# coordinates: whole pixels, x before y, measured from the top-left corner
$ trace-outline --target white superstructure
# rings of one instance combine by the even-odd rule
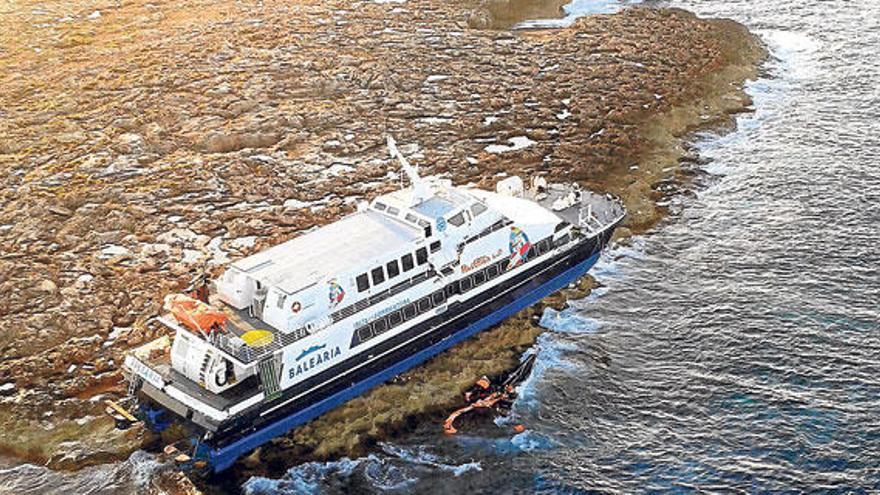
[[[465,301],[500,288],[524,269],[571,249],[577,239],[619,221],[624,210],[606,198],[574,188],[558,188],[535,182],[544,191],[525,191],[518,177],[501,181],[497,192],[454,186],[447,180],[423,178],[398,154],[391,141],[392,154],[400,158],[412,185],[379,197],[348,217],[231,264],[216,282],[210,303],[192,311],[220,311],[227,319],[224,323],[197,331],[176,313],[161,320],[176,331],[168,363],[156,362],[144,353],[135,352],[125,361],[128,372],[151,385],[147,394],[171,409],[210,429],[241,412],[259,405],[264,416],[319,389],[323,383],[311,384],[308,380],[344,362],[353,363],[335,372],[334,377],[354,375],[414,342],[405,333]],[[554,201],[571,202],[558,213],[543,205]],[[451,321],[467,315],[447,315]]]

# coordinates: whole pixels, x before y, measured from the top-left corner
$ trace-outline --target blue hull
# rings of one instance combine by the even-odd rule
[[[574,265],[492,313],[474,322],[439,342],[411,355],[333,395],[327,397],[263,428],[222,447],[216,448],[202,444],[197,454],[198,458],[207,459],[214,472],[220,472],[232,466],[237,459],[254,449],[291,430],[360,395],[459,343],[481,331],[499,323],[507,318],[576,281],[583,276],[597,261],[600,253],[596,252],[589,257]]]

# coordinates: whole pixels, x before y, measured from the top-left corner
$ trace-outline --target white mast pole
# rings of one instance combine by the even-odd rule
[[[417,171],[398,150],[396,146],[396,142],[390,134],[387,138],[387,145],[392,158],[397,158],[410,181],[413,187],[412,204],[409,206],[414,206],[432,197],[431,191],[428,185],[420,176]]]

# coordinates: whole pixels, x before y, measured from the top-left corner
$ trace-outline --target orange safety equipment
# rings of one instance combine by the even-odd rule
[[[483,399],[477,401],[467,406],[453,412],[444,423],[444,432],[451,435],[457,433],[457,430],[454,426],[454,421],[461,415],[474,409],[481,408],[489,408],[493,407],[504,398],[504,394],[499,392],[495,392]]]
[[[192,331],[199,332],[206,335],[216,330],[224,327],[228,317],[223,311],[214,308],[203,302],[182,294],[170,294],[165,299],[165,308],[170,311],[177,321]]]

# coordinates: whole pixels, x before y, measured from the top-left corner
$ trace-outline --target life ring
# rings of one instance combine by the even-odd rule
[[[218,369],[214,377],[216,386],[221,387],[225,386],[228,382],[227,371],[224,366],[224,369]],[[220,381],[222,377],[222,382]]]
[[[293,313],[297,313],[301,311],[302,307],[300,302],[299,301],[295,301],[292,305],[291,309]]]

